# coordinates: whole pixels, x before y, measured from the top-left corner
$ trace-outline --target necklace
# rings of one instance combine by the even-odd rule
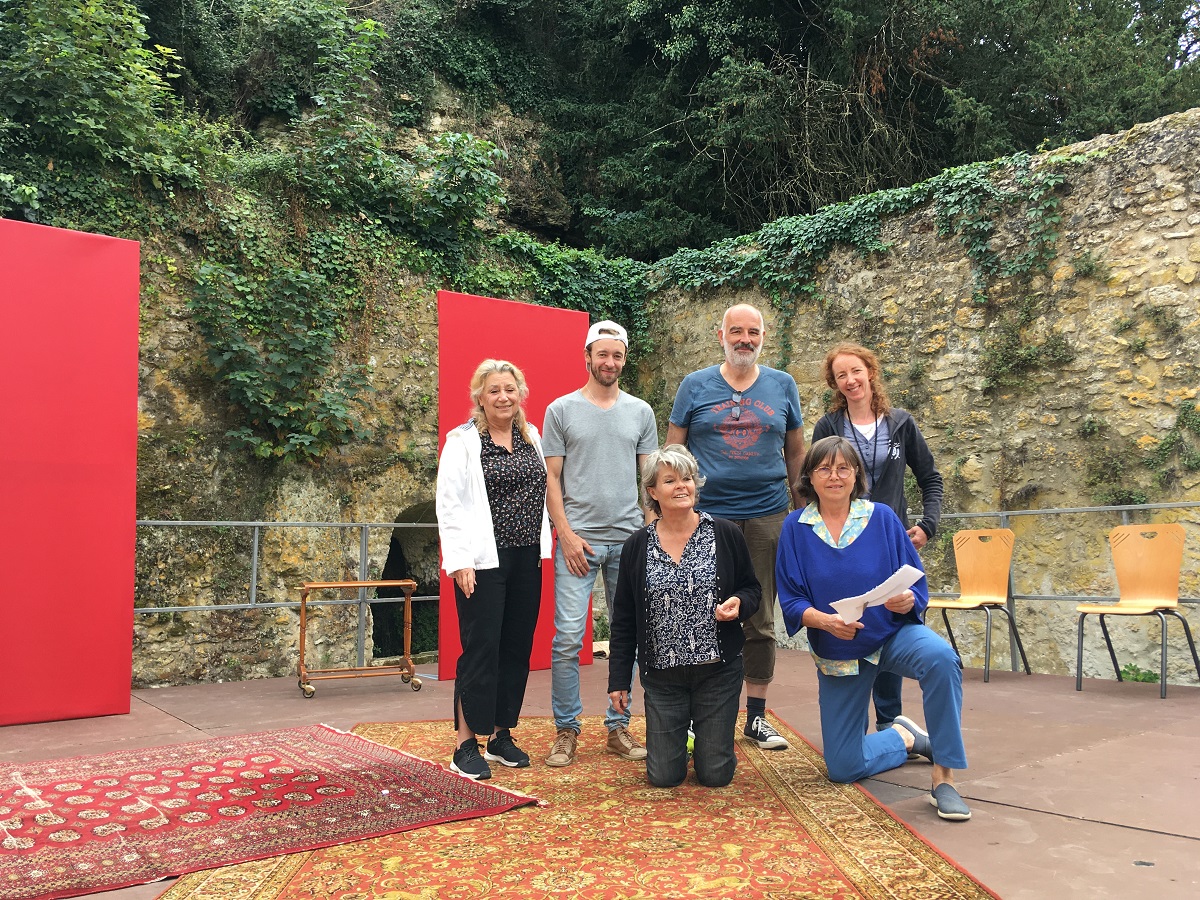
[[[876,472],[877,454],[880,433],[882,428],[878,417],[875,422],[875,429],[871,439],[864,439],[856,425],[852,421],[847,410],[846,422],[852,439],[865,467],[866,463],[866,447],[869,442],[871,449],[871,456],[870,465],[866,470],[868,493],[873,487]]]
[[[603,400],[595,395],[587,384],[579,390],[583,398],[593,405],[600,409],[607,410],[612,408],[617,401],[616,398],[612,399],[604,398]]]

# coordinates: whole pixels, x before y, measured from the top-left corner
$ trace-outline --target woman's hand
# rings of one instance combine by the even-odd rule
[[[609,693],[610,700],[614,710],[621,714],[626,713],[629,707],[629,691],[614,691]]]
[[[457,585],[464,595],[469,598],[472,594],[475,586],[475,572],[474,568],[463,568],[450,573]]]
[[[864,627],[861,621],[847,624],[837,614],[821,612],[814,607],[810,607],[802,615],[802,626],[823,630],[842,640],[852,640],[858,631]]]
[[[847,624],[836,614],[826,614],[826,621],[823,629],[836,637],[843,640],[852,640],[856,635],[857,631],[864,627],[863,623],[859,621]]]
[[[740,613],[740,598],[735,595],[720,603],[715,608],[715,617],[717,621],[736,621]]]
[[[897,614],[905,614],[909,612],[913,609],[915,601],[915,595],[911,590],[907,590],[899,594],[887,599],[884,604],[885,608]]]

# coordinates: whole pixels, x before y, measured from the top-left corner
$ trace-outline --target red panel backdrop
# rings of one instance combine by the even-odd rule
[[[0,549],[0,620],[3,624],[5,684],[0,699],[0,725],[129,712],[134,577],[137,404],[139,245],[133,242],[0,219]]]
[[[469,382],[480,362],[487,358],[508,359],[524,371],[530,393],[525,408],[528,419],[541,431],[546,407],[556,398],[581,386],[586,379],[583,355],[589,320],[588,314],[510,301],[442,291],[438,292],[439,377],[439,455],[446,431],[466,421],[470,414]],[[453,679],[461,649],[452,581],[442,572],[439,611],[439,680]],[[550,646],[553,636],[553,567],[550,560],[543,564],[543,596],[531,664],[533,670],[550,667]],[[591,664],[590,622],[580,662]]]

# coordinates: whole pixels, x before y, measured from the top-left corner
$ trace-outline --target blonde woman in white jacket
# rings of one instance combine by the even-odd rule
[[[489,359],[482,361],[471,380],[472,420],[448,433],[439,463],[436,500],[443,568],[454,581],[462,651],[457,664],[454,697],[454,716],[457,738],[450,769],[473,779],[490,778],[489,760],[510,767],[528,767],[530,757],[514,743],[510,730],[517,725],[526,687],[534,634],[541,601],[541,560],[551,555],[550,527],[545,505],[546,473],[538,432],[525,418],[521,405],[529,393],[522,371],[508,361]],[[476,735],[489,736],[481,756]]]

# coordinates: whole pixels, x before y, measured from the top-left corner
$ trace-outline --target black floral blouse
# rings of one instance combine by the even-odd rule
[[[719,660],[715,611],[717,603],[716,540],[711,516],[702,512],[698,526],[685,546],[678,564],[660,545],[655,521],[648,526],[646,580],[649,656],[655,668],[711,663]]]
[[[481,460],[497,549],[540,545],[543,509],[546,493],[546,470],[538,452],[533,445],[525,441],[514,423],[513,430],[513,452],[496,444],[485,429],[481,434],[482,445]]]

